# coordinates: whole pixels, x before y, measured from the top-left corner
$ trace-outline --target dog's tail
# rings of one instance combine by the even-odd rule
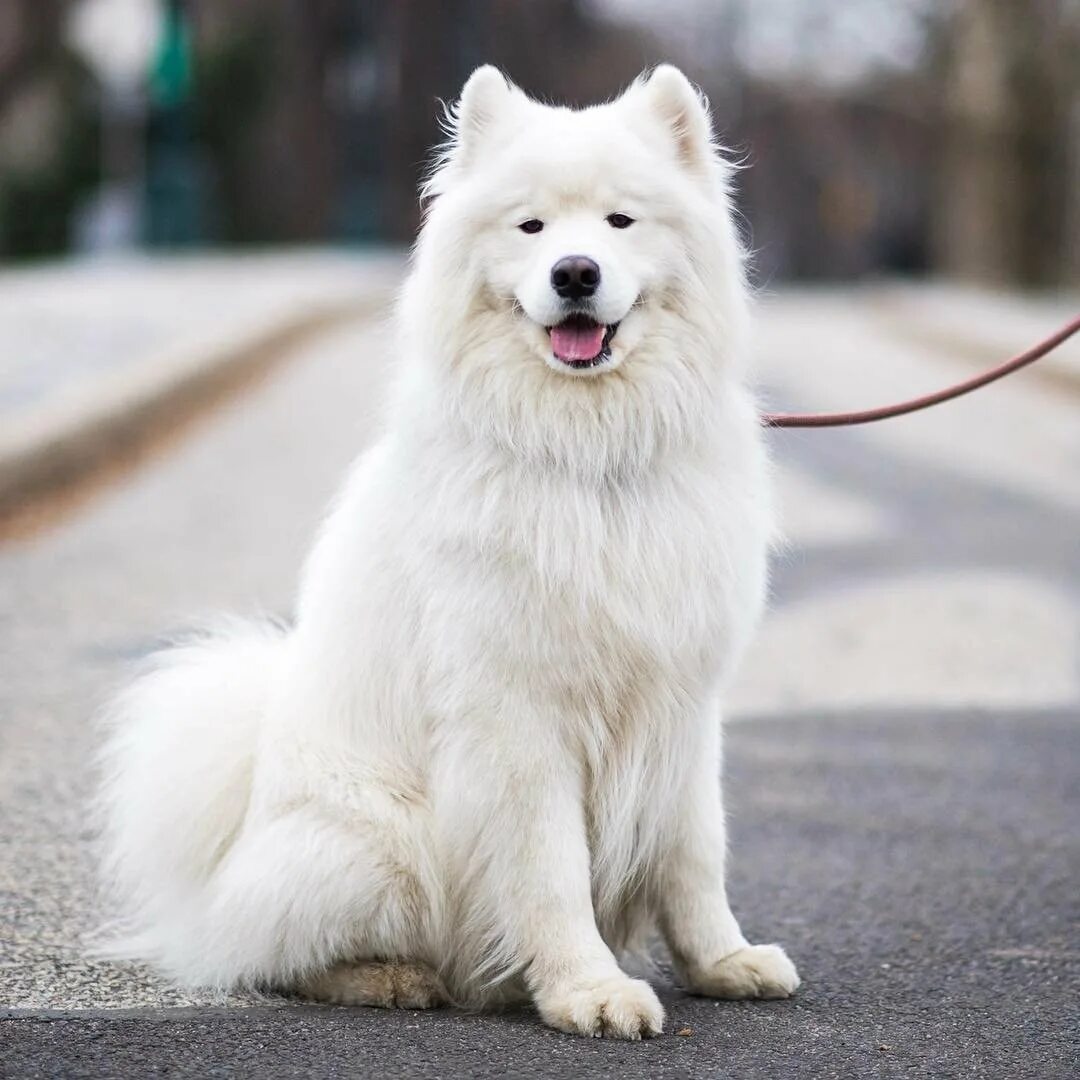
[[[169,965],[170,945],[181,926],[189,925],[201,891],[239,833],[249,802],[260,718],[264,713],[272,675],[279,667],[287,634],[274,624],[230,622],[152,655],[145,670],[103,713],[105,736],[101,759],[102,781],[99,802],[105,892],[110,902],[118,904],[123,917],[94,948],[100,953]]]

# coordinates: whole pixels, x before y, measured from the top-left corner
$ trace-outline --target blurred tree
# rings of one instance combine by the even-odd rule
[[[269,96],[274,60],[274,40],[263,22],[257,18],[249,25],[229,26],[208,37],[198,49],[199,92],[195,96],[195,133],[212,165],[212,182],[208,195],[208,227],[213,238],[226,243],[248,243],[266,239],[270,229],[262,201],[251,197],[253,144]]]
[[[99,115],[94,81],[85,64],[64,45],[62,30],[66,6],[64,0],[4,0],[0,10],[0,256],[34,256],[58,253],[69,248],[73,211],[99,181]]]
[[[64,15],[65,0],[7,0],[0,10],[0,108],[10,102],[25,85],[34,80],[55,55]]]
[[[874,271],[942,270],[984,280],[1052,283],[1080,269],[1080,0],[763,0],[488,0],[182,0],[191,25],[191,50],[167,48],[147,80],[156,104],[150,123],[150,187],[160,192],[187,183],[190,235],[215,242],[278,243],[353,240],[408,241],[418,225],[417,183],[438,132],[438,99],[452,100],[475,65],[494,62],[535,96],[575,104],[611,97],[646,66],[664,60],[679,62],[711,96],[722,139],[752,166],[736,178],[758,265],[765,277],[848,277]],[[98,177],[97,103],[92,77],[63,51],[63,16],[88,0],[0,0],[0,252],[54,252],[68,247],[73,214]],[[133,27],[130,19],[104,20],[103,55]],[[135,151],[136,116],[126,132]]]
[[[936,245],[942,271],[978,281],[1030,285],[1056,284],[1077,267],[1073,262],[1080,240],[1074,193],[1080,186],[1080,131],[1076,130],[1080,101],[1080,6],[1071,0],[961,0],[947,31],[945,78],[946,119],[941,188],[935,219]]]
[[[343,180],[341,169],[343,137],[341,111],[332,93],[332,75],[348,45],[347,27],[354,9],[366,0],[202,0],[193,8],[197,37],[197,67],[207,75],[198,95],[199,129],[214,167],[218,228],[225,239],[273,243],[333,240]]]
[[[200,130],[215,168],[220,234],[227,239],[280,242],[344,238],[407,241],[420,219],[416,190],[430,147],[442,138],[437,123],[438,99],[452,100],[470,71],[483,61],[501,65],[533,93],[573,102],[610,96],[662,52],[644,31],[631,26],[600,24],[584,0],[394,0],[231,0],[203,0],[193,7],[197,32]]]

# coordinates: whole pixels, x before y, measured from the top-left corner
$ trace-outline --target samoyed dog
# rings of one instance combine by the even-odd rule
[[[108,871],[128,919],[119,949],[189,986],[271,988],[326,1002],[421,1008],[448,1002],[475,1009],[530,998],[547,1024],[570,1033],[631,1039],[660,1034],[665,1012],[651,986],[623,969],[661,936],[688,991],[720,998],[783,998],[798,987],[797,971],[779,946],[748,944],[725,897],[725,828],[719,786],[721,696],[763,608],[772,520],[762,428],[744,377],[747,294],[724,162],[714,143],[706,103],[679,70],[662,65],[610,103],[577,111],[535,103],[490,66],[475,71],[447,118],[451,136],[425,187],[428,209],[399,306],[398,377],[382,438],[354,466],[304,570],[294,629],[234,623],[163,652],[109,710],[103,794]]]

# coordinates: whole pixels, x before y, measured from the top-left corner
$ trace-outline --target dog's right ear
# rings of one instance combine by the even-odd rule
[[[454,111],[455,164],[467,167],[476,160],[484,144],[501,124],[516,111],[516,107],[525,99],[523,93],[492,65],[485,65],[476,69],[466,82]]]
[[[421,200],[428,202],[443,193],[459,173],[466,171],[477,161],[497,131],[518,114],[519,107],[528,101],[524,93],[493,65],[483,65],[475,70],[466,82],[458,101],[445,105],[440,125],[448,138],[435,152],[421,187]]]

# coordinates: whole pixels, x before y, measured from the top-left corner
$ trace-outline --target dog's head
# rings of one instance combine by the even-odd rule
[[[459,101],[446,112],[450,137],[426,186],[427,213],[406,298],[406,319],[429,327],[423,347],[449,357],[449,363],[492,381],[514,379],[518,395],[530,388],[535,399],[587,395],[592,401],[619,384],[669,384],[677,376],[686,393],[696,393],[695,380],[722,366],[740,328],[744,293],[740,252],[726,191],[729,168],[715,148],[706,102],[679,70],[665,65],[642,77],[614,102],[579,110],[546,106],[531,100],[494,68],[486,65],[470,76]]]

